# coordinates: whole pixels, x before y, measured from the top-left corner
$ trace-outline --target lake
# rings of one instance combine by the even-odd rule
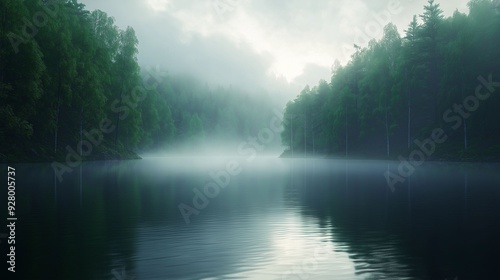
[[[16,275],[21,279],[163,279],[451,279],[497,279],[500,246],[500,164],[425,163],[391,190],[384,175],[387,170],[397,172],[398,162],[376,161],[350,161],[327,159],[280,159],[273,157],[245,158],[173,157],[123,161],[87,162],[64,175],[62,183],[56,179],[50,164],[14,164],[16,171]],[[2,252],[7,252],[6,241],[2,239]],[[3,202],[7,194],[2,192]]]

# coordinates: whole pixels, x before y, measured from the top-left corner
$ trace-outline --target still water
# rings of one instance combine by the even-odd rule
[[[228,158],[180,157],[176,158],[149,158],[133,161],[88,162],[64,175],[62,183],[56,180],[50,164],[16,164],[16,206],[18,221],[16,229],[16,275],[18,279],[104,279],[108,280],[145,279],[430,279],[499,279],[498,266],[500,254],[500,164],[425,163],[409,178],[395,186],[394,192],[389,188],[384,174],[388,169],[397,172],[397,162],[375,161],[349,161],[318,159]],[[7,249],[4,239],[1,245],[4,260]]]

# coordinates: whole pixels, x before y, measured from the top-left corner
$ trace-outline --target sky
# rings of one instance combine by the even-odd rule
[[[381,39],[383,26],[390,22],[396,24],[401,35],[415,15],[422,14],[426,0],[318,0],[312,1],[298,0],[80,0],[88,10],[99,9],[114,17],[119,28],[133,27],[139,40],[139,64],[143,67],[162,67],[173,73],[189,73],[212,85],[235,86],[242,88],[260,89],[269,92],[278,91],[290,98],[296,95],[307,85],[314,86],[322,79],[329,81],[333,63],[337,60],[342,64],[347,63],[353,51],[353,45],[367,46],[369,39]],[[455,10],[467,13],[467,0],[442,0],[436,2],[440,4],[445,16],[451,16]]]

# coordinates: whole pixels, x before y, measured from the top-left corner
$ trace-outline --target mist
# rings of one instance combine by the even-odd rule
[[[259,101],[254,104],[253,112],[266,114],[272,110],[284,113],[285,105],[308,86],[313,87],[321,80],[330,81],[336,67],[347,64],[355,52],[353,45],[368,46],[368,41],[382,38],[382,27],[391,21],[403,31],[415,11],[424,5],[426,1],[318,1],[312,4],[301,1],[278,1],[271,3],[267,1],[177,1],[171,0],[129,1],[95,1],[87,0],[82,2],[90,10],[102,10],[115,19],[117,26],[123,29],[130,25],[134,28],[138,41],[138,62],[142,69],[159,69],[171,76],[186,76],[212,90],[221,87],[238,94],[246,94]],[[161,147],[150,147],[148,154],[152,151],[183,153],[187,151],[220,151],[227,148],[229,153],[240,142],[258,132],[259,128],[254,127],[244,135],[236,136],[229,131],[227,135],[208,129],[204,138],[203,144],[199,143],[194,147],[179,139]],[[446,15],[450,15],[456,10],[466,11],[466,1],[440,3]],[[266,126],[269,120],[260,120],[260,126]],[[279,150],[279,140],[271,145]],[[176,125],[181,122],[182,116],[177,116]],[[216,146],[212,150],[208,148],[209,143]],[[207,120],[201,120],[205,126]]]
[[[347,63],[354,52],[353,43],[366,47],[370,39],[380,39],[382,35],[382,27],[391,22],[396,24],[400,31],[404,30],[414,14],[421,10],[426,1],[338,1],[325,0],[308,3],[299,0],[291,1],[270,1],[221,0],[207,1],[145,0],[107,1],[85,0],[81,2],[90,10],[100,9],[116,19],[116,24],[120,27],[132,26],[136,31],[139,42],[139,50],[138,59],[141,66],[160,66],[174,73],[189,73],[211,84],[225,86],[232,84],[241,87],[253,89],[265,89],[290,100],[307,85],[317,84],[320,79],[330,80],[333,63],[338,60],[343,64]],[[446,15],[452,15],[455,10],[467,12],[467,0],[441,2],[441,7]]]
[[[6,258],[6,279],[142,279],[255,279],[259,280],[292,279],[358,280],[381,279],[498,279],[500,188],[500,0],[320,0],[314,1],[292,0],[1,0],[0,11],[0,168],[3,179],[4,224],[0,233],[1,250]]]

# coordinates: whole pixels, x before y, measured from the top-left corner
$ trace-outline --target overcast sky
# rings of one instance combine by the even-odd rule
[[[314,86],[321,79],[330,80],[331,66],[337,58],[344,65],[352,53],[353,43],[366,46],[369,39],[381,37],[382,27],[389,21],[395,23],[402,35],[414,14],[420,15],[427,0],[402,0],[398,1],[386,0],[273,0],[80,0],[86,5],[88,10],[100,9],[116,19],[116,23],[121,29],[131,25],[135,30],[139,41],[139,62],[141,66],[162,66],[172,73],[190,73],[208,82],[223,85],[233,84],[242,87],[261,87],[273,92],[277,84],[291,85],[290,98],[296,95],[307,84]],[[467,0],[438,0],[446,16],[452,15],[455,10],[467,13]]]

